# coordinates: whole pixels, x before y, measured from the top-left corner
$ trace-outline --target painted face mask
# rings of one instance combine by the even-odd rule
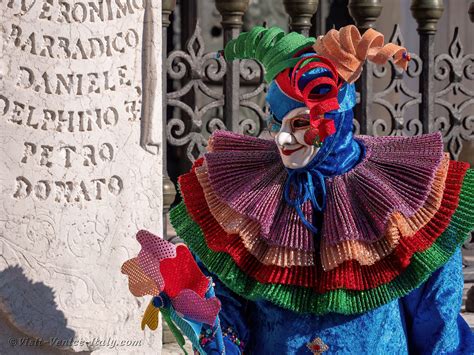
[[[319,149],[320,144],[314,144],[309,140],[310,122],[309,109],[302,107],[291,111],[283,118],[282,123],[278,125],[279,128],[277,132],[276,129],[270,131],[278,147],[283,163],[287,168],[294,169],[303,168],[312,161]]]
[[[335,126],[332,119],[324,118],[325,113],[339,108],[337,97],[338,87],[338,79],[336,71],[331,63],[312,53],[306,53],[296,64],[295,68],[290,68],[279,74],[269,87],[267,98],[271,111],[269,127],[281,154],[283,164],[290,169],[297,169],[304,168],[313,160],[326,137],[335,133]]]

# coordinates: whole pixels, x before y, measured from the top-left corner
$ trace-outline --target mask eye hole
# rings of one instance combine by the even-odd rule
[[[303,116],[299,116],[294,118],[291,120],[291,127],[293,131],[308,129],[310,125],[310,122],[309,117]]]

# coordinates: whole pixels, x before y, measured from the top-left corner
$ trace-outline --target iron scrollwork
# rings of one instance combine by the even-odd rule
[[[464,49],[459,37],[459,32],[456,26],[452,41],[449,47],[449,52],[437,55],[434,62],[434,74],[435,80],[442,82],[448,79],[448,83],[439,91],[435,94],[435,105],[442,108],[447,114],[446,116],[442,115],[435,117],[434,122],[435,129],[441,131],[448,150],[453,158],[457,159],[463,148],[463,141],[474,140],[474,119],[473,110],[468,110],[468,107],[474,105],[474,91],[468,89],[463,79],[470,80],[474,80],[474,54],[470,54],[464,55]]]
[[[188,42],[185,51],[173,51],[168,57],[166,65],[168,77],[181,84],[179,88],[167,94],[168,106],[175,108],[172,118],[168,119],[167,126],[168,142],[173,146],[186,146],[187,158],[192,162],[205,151],[209,135],[216,129],[226,129],[223,117],[223,107],[226,93],[221,85],[226,73],[226,61],[215,53],[206,53],[199,23],[197,23],[195,32]],[[466,81],[474,81],[474,54],[465,54],[456,28],[448,53],[436,55],[434,63],[434,77],[437,82],[448,82],[435,96],[435,105],[448,113],[435,117],[433,128],[442,132],[448,150],[454,159],[459,157],[464,141],[474,140],[474,116],[470,108],[474,103],[474,92],[466,86]],[[417,54],[411,53],[412,58],[405,77],[400,69],[391,64],[381,67],[372,66],[369,74],[378,79],[390,77],[388,83],[383,90],[373,94],[372,105],[382,107],[388,112],[389,118],[378,118],[373,121],[372,135],[417,135],[423,132],[423,124],[418,115],[408,118],[410,108],[416,109],[422,100],[422,94],[410,88],[407,81],[420,78],[422,67],[422,60]],[[266,85],[263,81],[263,69],[260,64],[252,60],[240,60],[240,80],[238,132],[255,136],[262,134],[266,109],[264,98]],[[403,46],[403,38],[399,27],[397,24],[389,41]],[[360,130],[358,121],[354,120],[354,129],[356,133]]]
[[[240,76],[242,80],[241,84],[242,86],[249,85],[250,91],[241,93],[239,97],[240,105],[242,108],[246,108],[250,110],[250,118],[247,112],[242,112],[243,116],[243,120],[239,122],[240,133],[256,136],[260,135],[263,126],[262,123],[265,117],[264,98],[266,87],[266,85],[263,80],[264,70],[260,63],[254,60],[240,60]]]
[[[223,57],[214,52],[206,53],[200,26],[198,22],[194,33],[186,45],[186,51],[178,50],[171,52],[167,59],[166,68],[169,78],[181,84],[178,89],[167,93],[167,106],[174,108],[173,117],[169,118],[167,124],[167,142],[176,147],[186,146],[186,157],[193,163],[205,150],[208,138],[216,129],[227,129],[222,116],[225,94],[222,84],[226,71],[226,63]],[[239,133],[257,136],[261,133],[265,114],[264,101],[264,94],[266,86],[263,80],[263,67],[254,60],[240,60],[240,69],[241,91],[239,95],[239,104],[241,109],[238,128]]]
[[[406,117],[408,108],[418,105],[421,101],[421,93],[411,90],[408,86],[406,80],[403,75],[403,70],[397,67],[390,61],[389,64],[381,67],[373,66],[373,73],[374,77],[380,79],[386,77],[389,72],[391,76],[389,83],[384,90],[374,93],[373,103],[377,104],[386,109],[390,117],[389,120],[378,118],[373,121],[373,129],[372,133],[377,136],[396,135],[394,136],[409,135],[418,135],[422,133],[422,123],[418,117],[407,119]],[[409,78],[415,78],[420,76],[422,65],[421,58],[412,52],[410,64],[406,72]],[[391,37],[390,42],[403,46],[403,38],[398,23],[395,27]],[[402,102],[402,95],[408,98]]]
[[[226,129],[221,117],[216,116],[224,104],[224,93],[211,87],[211,83],[216,83],[222,80],[226,71],[226,61],[214,53],[206,53],[199,23],[197,23],[195,31],[186,46],[186,51],[179,50],[171,52],[167,59],[166,68],[169,78],[181,82],[181,87],[176,90],[167,93],[167,103],[169,107],[174,107],[172,118],[168,119],[167,126],[167,138],[169,143],[174,146],[186,146],[187,157],[192,163],[205,149],[208,137],[215,129]],[[195,102],[202,101],[206,102],[199,106],[193,103],[188,103],[187,99]],[[203,99],[198,101],[199,95]]]

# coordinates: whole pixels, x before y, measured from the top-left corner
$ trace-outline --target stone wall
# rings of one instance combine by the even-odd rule
[[[141,353],[160,353],[161,335],[140,331],[140,318],[147,304],[129,294],[126,277],[119,272],[121,264],[140,250],[133,234],[143,228],[159,233],[162,229],[162,182],[160,150],[161,136],[161,0],[6,0],[0,2],[0,322],[0,353],[53,353],[67,351]]]

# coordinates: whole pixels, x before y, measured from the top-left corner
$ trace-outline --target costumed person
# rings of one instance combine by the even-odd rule
[[[138,233],[142,248],[139,257],[125,263],[123,272],[129,275],[131,291],[136,295],[156,295],[144,321],[149,324],[150,314],[161,308],[179,338],[177,327],[188,336],[199,353],[252,354],[407,354],[474,353],[474,335],[459,313],[462,301],[463,279],[460,247],[474,226],[474,174],[466,163],[452,161],[444,151],[441,133],[410,137],[374,137],[353,135],[353,108],[356,102],[354,83],[360,74],[365,60],[384,65],[390,58],[398,68],[405,69],[410,58],[405,48],[385,43],[382,35],[371,28],[361,36],[355,26],[348,26],[315,39],[273,28],[256,27],[229,43],[224,50],[225,59],[256,59],[264,66],[268,83],[269,127],[273,140],[257,138],[219,130],[210,137],[207,153],[195,162],[191,171],[179,178],[179,185],[183,201],[169,213],[174,228],[192,252],[207,277],[201,274],[185,245],[172,246],[146,232]]]

